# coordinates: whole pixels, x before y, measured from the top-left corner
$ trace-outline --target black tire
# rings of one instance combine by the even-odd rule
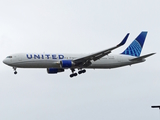
[[[77,76],[77,73],[74,73],[74,76]]]
[[[82,70],[82,73],[85,73],[86,71],[87,70]]]
[[[73,75],[73,74],[71,74],[70,76],[72,79]]]
[[[82,71],[78,71],[78,74],[82,74]]]

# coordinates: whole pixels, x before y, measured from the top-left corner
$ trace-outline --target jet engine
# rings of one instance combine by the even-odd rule
[[[47,73],[50,74],[57,74],[59,72],[64,72],[64,69],[52,68],[47,68]]]
[[[60,64],[62,68],[70,68],[75,65],[73,61],[69,60],[64,60],[60,61]]]

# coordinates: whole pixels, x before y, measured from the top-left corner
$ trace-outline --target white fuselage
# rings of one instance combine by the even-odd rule
[[[9,57],[11,58],[6,58],[3,62],[8,65],[13,67],[22,68],[61,68],[60,63],[61,60],[73,60],[77,58],[79,58],[85,56],[85,55],[67,54],[28,54],[22,53],[20,54],[14,54]],[[141,62],[143,62],[146,60],[140,61],[129,61],[132,59],[137,58],[133,56],[124,55],[120,54],[118,55],[108,55],[96,61],[90,61],[93,63],[89,66],[83,68],[97,68],[101,69],[101,68],[105,69],[110,68],[114,68],[129,65]],[[78,68],[73,66],[72,68]]]

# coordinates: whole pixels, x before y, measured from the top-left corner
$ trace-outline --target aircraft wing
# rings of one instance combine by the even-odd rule
[[[75,66],[83,66],[81,67],[85,66],[89,66],[90,65],[92,60],[95,61],[105,56],[105,55],[109,55],[107,54],[111,53],[111,51],[125,44],[129,35],[129,33],[128,33],[121,42],[122,43],[120,43],[117,45],[108,49],[103,50],[99,52],[88,55],[80,58],[74,59],[73,61],[75,64]]]

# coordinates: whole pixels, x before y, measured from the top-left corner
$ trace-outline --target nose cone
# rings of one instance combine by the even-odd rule
[[[5,58],[3,61],[4,64],[7,64],[7,62]]]
[[[8,59],[4,59],[3,62],[4,64],[9,65],[10,63]]]

